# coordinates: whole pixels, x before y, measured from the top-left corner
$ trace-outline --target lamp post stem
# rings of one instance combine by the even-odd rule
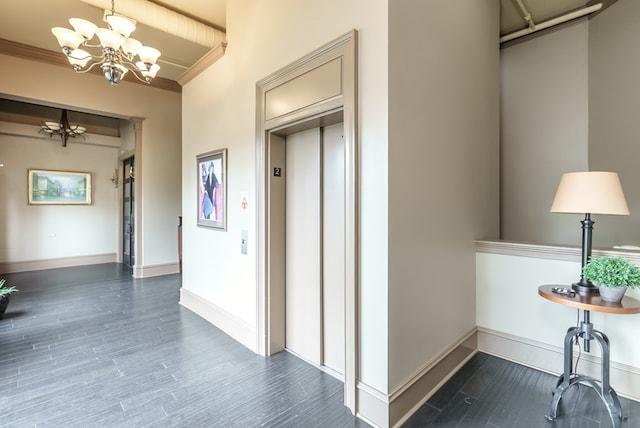
[[[582,227],[582,249],[581,270],[580,281],[573,284],[573,289],[580,294],[596,294],[599,292],[597,287],[593,285],[590,281],[584,279],[584,275],[582,272],[582,268],[588,263],[591,256],[592,244],[592,233],[594,221],[591,220],[590,213],[585,213],[585,218],[581,221]]]

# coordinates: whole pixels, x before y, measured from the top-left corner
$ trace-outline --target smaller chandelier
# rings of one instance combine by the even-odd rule
[[[69,138],[74,138],[77,136],[84,138],[83,134],[86,132],[86,128],[79,125],[70,125],[67,116],[67,110],[63,108],[61,117],[59,122],[46,121],[44,125],[41,126],[40,132],[43,132],[47,134],[51,137],[58,134],[61,138],[63,147],[67,147],[67,142]]]
[[[114,1],[112,0],[111,13],[105,16],[109,28],[99,28],[91,22],[80,18],[70,18],[69,22],[74,30],[62,27],[55,27],[51,30],[75,72],[84,74],[96,66],[101,68],[105,78],[113,85],[118,84],[129,70],[138,80],[149,84],[156,75],[160,67],[156,62],[162,52],[154,48],[142,45],[139,41],[128,36],[135,30],[135,23],[131,19],[115,14]],[[98,38],[101,44],[90,44],[95,34]],[[95,55],[84,49],[100,50],[99,54]]]

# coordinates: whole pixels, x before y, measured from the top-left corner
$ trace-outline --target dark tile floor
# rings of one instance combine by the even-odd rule
[[[132,279],[129,272],[120,265],[105,264],[2,275],[21,290],[12,296],[8,311],[0,322],[0,427],[364,427],[368,425],[352,416],[343,405],[342,383],[285,351],[267,358],[257,356],[193,313],[178,305],[180,276],[174,275],[145,279]],[[582,385],[565,393],[558,419],[551,423],[544,418],[557,377],[481,353],[475,356],[411,417],[402,427],[571,428],[602,428],[611,426],[607,413],[593,390]],[[640,427],[640,403],[621,399],[624,412],[629,417],[622,427]]]
[[[435,394],[404,424],[403,428],[429,427],[486,428],[604,428],[613,426],[606,408],[594,390],[588,386],[580,385],[574,386],[565,392],[561,401],[558,417],[553,421],[549,421],[545,418],[558,377],[501,359],[487,354],[478,353]],[[640,427],[640,403],[620,397],[623,412],[627,420],[622,421],[621,426],[627,428]]]
[[[343,387],[341,382],[284,351],[268,358],[257,356],[193,313],[178,305],[180,277],[176,275],[134,280],[120,265],[106,264],[92,266],[3,275],[21,291],[12,295],[8,311],[0,322],[0,427],[334,427],[364,427],[368,425],[354,417],[343,405]]]

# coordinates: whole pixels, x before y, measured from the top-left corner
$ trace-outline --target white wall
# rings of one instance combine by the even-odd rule
[[[548,214],[561,176],[565,172],[588,170],[588,25],[586,20],[557,31],[501,50],[501,239],[545,243],[580,244],[580,217],[563,214]]]
[[[359,30],[359,53],[360,187],[361,231],[360,290],[360,311],[361,380],[379,391],[387,392],[387,345],[386,341],[387,275],[386,155],[387,145],[387,6],[385,2],[331,0],[323,2],[288,0],[264,2],[237,0],[228,4],[227,15],[229,44],[225,56],[183,88],[183,188],[184,238],[183,287],[250,329],[256,327],[256,290],[255,111],[256,82],[297,59],[355,28]],[[224,232],[196,227],[196,155],[223,147],[228,148],[228,231]],[[240,254],[241,229],[249,230],[249,255]],[[240,194],[247,192],[249,207],[247,213],[240,210]]]
[[[118,147],[100,146],[69,141],[66,148],[61,146],[60,138],[49,139],[39,136],[37,126],[11,127],[12,134],[5,134],[9,124],[0,121],[0,162],[5,166],[0,168],[0,198],[3,202],[3,209],[0,213],[0,263],[5,263],[110,254],[115,261],[118,238],[117,232],[118,220],[118,193],[110,179],[118,163]],[[27,205],[27,172],[29,168],[88,172],[92,173],[92,204],[87,206],[67,206]],[[86,140],[95,139],[90,134]]]
[[[499,2],[494,0],[424,1],[390,1],[389,57],[389,391],[401,389],[421,371],[431,365],[475,327],[475,299],[474,240],[481,236],[498,237],[499,143],[499,49],[498,36]]]
[[[143,118],[141,159],[137,159],[143,173],[138,176],[142,191],[138,196],[142,203],[141,215],[137,220],[137,232],[142,234],[142,245],[136,261],[143,272],[147,269],[153,274],[153,268],[169,265],[169,270],[178,271],[177,224],[180,213],[181,187],[180,183],[181,171],[180,153],[181,137],[181,94],[130,83],[125,81],[116,86],[109,85],[101,75],[77,75],[68,67],[45,64],[0,54],[0,93],[19,98],[42,101],[51,104],[67,106],[71,109],[102,113],[112,116],[127,118],[136,117]],[[113,160],[110,156],[105,162],[110,170],[114,169]],[[113,234],[116,238],[121,232],[114,228]],[[15,227],[13,223],[3,227]],[[74,145],[67,150],[76,150]]]
[[[579,317],[576,309],[555,303],[538,295],[538,286],[546,284],[559,284],[566,286],[579,279],[580,266],[579,255],[564,257],[567,252],[565,248],[544,247],[520,250],[518,254],[482,252],[477,252],[477,325],[482,330],[488,330],[487,336],[493,339],[499,338],[497,347],[489,341],[486,349],[481,341],[480,347],[481,351],[488,351],[523,364],[558,374],[562,371],[563,340],[568,328],[583,320],[582,311]],[[612,375],[611,384],[619,394],[638,400],[640,396],[640,342],[636,340],[639,315],[604,314],[591,310],[591,320],[595,329],[603,332],[609,337],[611,349],[610,354]],[[591,353],[582,353],[578,372],[600,378],[599,363],[600,347],[594,340],[591,347]],[[631,290],[625,295],[639,299],[640,290]],[[634,259],[637,264],[638,258],[636,254]]]

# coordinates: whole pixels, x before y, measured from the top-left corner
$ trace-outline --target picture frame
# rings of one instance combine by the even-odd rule
[[[226,231],[227,219],[227,149],[223,148],[196,156],[197,186],[197,225],[216,229]]]
[[[89,172],[65,171],[38,169],[28,169],[28,205],[92,205],[92,174]]]

